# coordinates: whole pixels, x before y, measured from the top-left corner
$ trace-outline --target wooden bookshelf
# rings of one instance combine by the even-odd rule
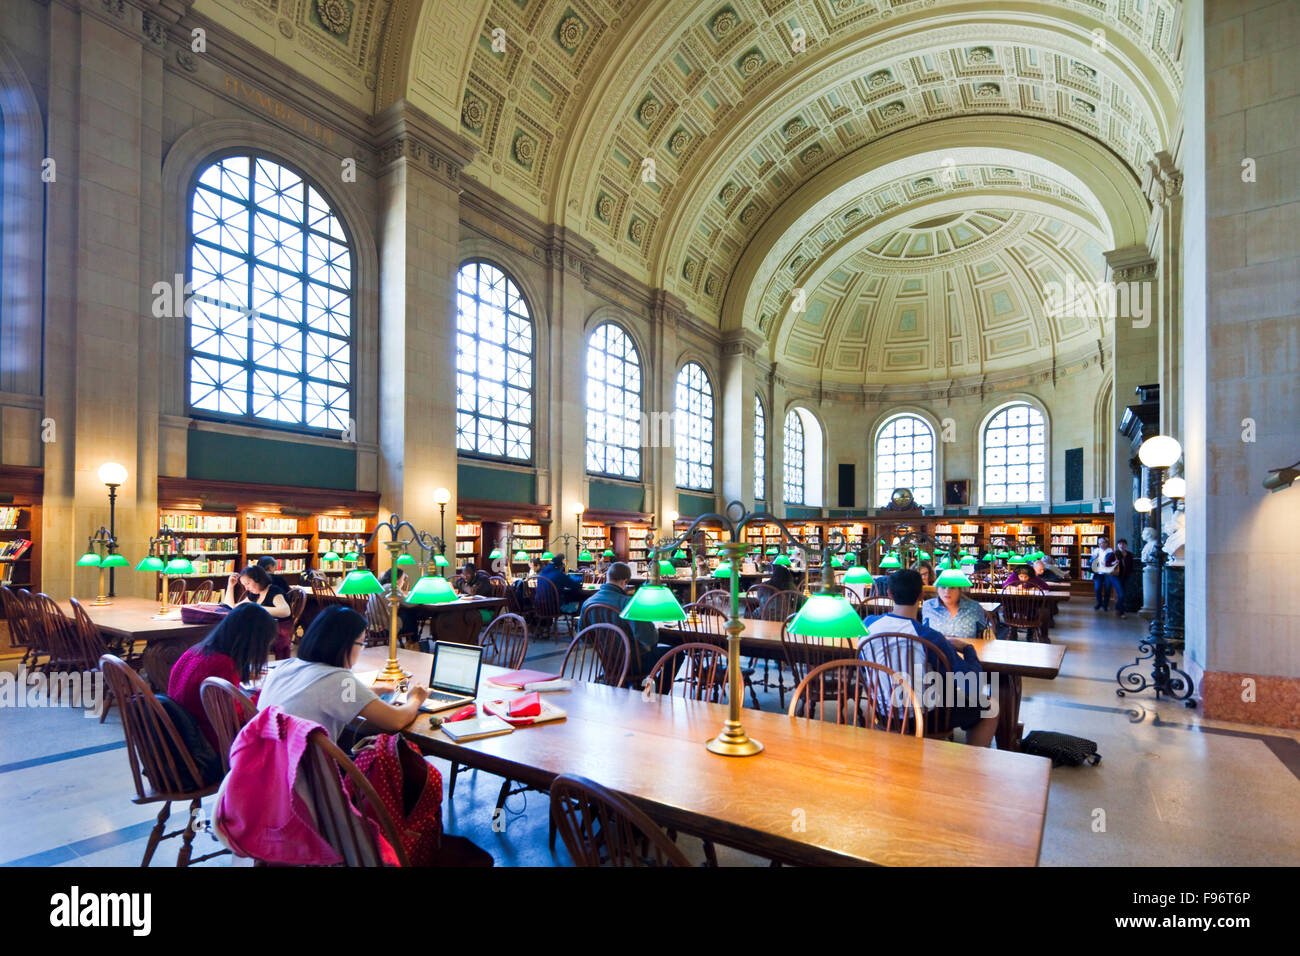
[[[268,555],[277,561],[277,572],[292,584],[305,582],[308,570],[319,570],[332,580],[359,566],[379,573],[378,544],[364,545],[378,523],[378,493],[334,491],[225,482],[205,482],[163,477],[159,479],[159,525],[176,531],[184,542],[184,554],[195,563],[195,573],[184,576],[189,587],[209,578],[219,585],[225,577]],[[341,554],[359,550],[362,562],[324,561],[322,555],[331,551]]]
[[[511,540],[509,552],[496,562],[486,557],[497,547],[507,548],[507,537],[515,534],[514,530],[518,525],[539,532],[527,535],[530,546],[523,549],[532,557],[540,556],[550,538],[550,507],[521,503],[495,502],[461,497],[458,501],[458,524],[476,523],[479,527],[479,543],[477,552],[482,562],[480,566],[491,573],[500,573],[508,570],[511,577],[525,576],[529,570],[529,561],[515,562],[512,555],[520,548],[520,540]],[[535,546],[539,538],[541,546]]]
[[[43,483],[43,469],[17,466],[0,466],[0,583],[15,588],[25,588],[34,593],[39,593],[41,588],[41,542]]]
[[[454,567],[458,567],[467,562],[473,563],[476,568],[482,567],[481,560],[483,554],[490,553],[491,548],[485,548],[483,540],[483,527],[481,522],[469,520],[458,517],[455,527],[454,556],[449,559]],[[448,542],[448,549],[451,550],[452,542]]]

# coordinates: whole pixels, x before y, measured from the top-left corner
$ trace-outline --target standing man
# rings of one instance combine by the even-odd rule
[[[1113,585],[1116,591],[1117,613],[1120,618],[1124,617],[1127,609],[1125,605],[1130,594],[1135,593],[1132,584],[1132,577],[1135,567],[1135,554],[1128,549],[1127,539],[1119,539],[1117,543],[1116,560],[1116,571],[1112,578]]]
[[[1108,612],[1111,592],[1114,588],[1113,579],[1117,564],[1115,553],[1110,547],[1107,537],[1099,537],[1093,550],[1090,565],[1093,575],[1095,602],[1094,609]],[[1123,613],[1121,605],[1120,614]]]

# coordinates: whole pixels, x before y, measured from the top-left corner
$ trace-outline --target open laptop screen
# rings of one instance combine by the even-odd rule
[[[432,688],[440,690],[461,693],[471,696],[476,695],[483,649],[479,646],[436,641],[434,651],[434,660],[430,683]]]

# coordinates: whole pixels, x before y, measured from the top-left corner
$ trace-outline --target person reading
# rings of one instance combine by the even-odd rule
[[[631,639],[636,659],[629,665],[630,684],[635,687],[639,678],[649,673],[663,656],[671,650],[671,646],[659,644],[658,631],[653,623],[644,621],[629,621],[619,618],[618,625]],[[614,562],[610,567],[606,580],[587,601],[585,606],[607,606],[620,613],[630,602],[632,597],[628,592],[631,576],[631,567],[625,562]]]
[[[261,605],[277,622],[278,636],[271,650],[279,660],[289,656],[292,644],[292,611],[289,605],[287,591],[276,586],[267,572],[258,565],[248,565],[240,574],[230,574],[221,603],[232,608],[247,603]],[[236,603],[234,596],[234,589],[237,582],[245,588],[244,597]]]
[[[540,573],[539,578],[549,581],[556,588],[561,614],[575,614],[585,595],[581,584],[573,581],[565,572],[565,560],[563,555],[556,555]]]
[[[864,618],[868,634],[858,642],[862,659],[884,664],[884,660],[874,661],[869,638],[876,635],[900,633],[924,638],[938,648],[940,657],[927,648],[925,667],[941,676],[940,687],[956,686],[955,682],[946,679],[948,674],[980,674],[982,670],[974,646],[960,638],[948,638],[932,627],[918,620],[923,587],[920,574],[911,568],[894,571],[889,577],[889,592],[894,608],[889,612]],[[943,704],[952,710],[951,726],[966,731],[966,742],[975,746],[988,747],[992,741],[997,727],[997,716],[986,716],[977,704],[949,702]],[[914,689],[924,687],[924,675],[910,675]]]

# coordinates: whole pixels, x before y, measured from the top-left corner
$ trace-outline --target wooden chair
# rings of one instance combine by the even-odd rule
[[[0,606],[8,623],[11,646],[24,648],[24,653],[19,666],[29,665],[34,669],[39,657],[45,650],[41,647],[28,604],[28,592],[0,585]]]
[[[482,659],[483,663],[515,670],[523,668],[528,646],[528,631],[526,621],[519,614],[505,613],[495,618],[482,633],[480,643],[483,649]],[[452,760],[448,786],[448,797],[453,797],[457,777],[462,768],[459,763]]]
[[[689,614],[682,626],[695,632],[699,641],[722,648],[723,660],[722,671],[719,680],[724,690],[729,686],[726,667],[726,648],[727,634],[725,628],[728,618],[727,614],[711,606],[699,607],[698,603],[694,609],[696,620],[692,622]],[[754,709],[761,709],[760,703],[757,697],[754,679],[755,668],[751,659],[750,666],[741,668],[743,685],[749,692]]]
[[[322,728],[309,733],[307,749],[299,766],[299,775],[305,784],[307,804],[312,809],[318,832],[342,858],[344,867],[377,867],[383,865],[381,850],[372,828],[366,819],[355,811],[364,807],[374,814],[384,838],[394,850],[401,867],[409,866],[409,861],[396,826],[373,787],[348,756],[330,740]],[[344,787],[343,778],[358,796],[359,808],[349,799]]]
[[[575,864],[582,867],[617,866],[690,866],[689,862],[676,846],[645,813],[620,796],[586,778],[561,774],[551,784],[551,824],[561,834],[567,849]]]
[[[184,578],[177,577],[169,579],[168,588],[168,595],[167,599],[168,605],[174,607],[186,604],[186,582]]]
[[[536,580],[531,609],[539,637],[556,638],[556,622],[565,616],[561,611],[558,591],[552,582],[540,577]]]
[[[365,604],[362,613],[366,620],[367,625],[364,637],[365,646],[379,646],[388,644],[390,635],[390,619],[391,611],[387,594],[372,594],[364,598]]]
[[[337,594],[323,574],[311,570],[308,574],[308,580],[311,587],[313,596],[317,601],[322,606]]]
[[[70,630],[73,666],[79,671],[86,672],[99,671],[102,657],[111,652],[98,628],[92,622],[80,602],[73,598],[69,598],[73,611],[73,619],[69,626]],[[101,704],[100,724],[104,722],[113,702],[113,697],[106,684],[105,697]],[[139,658],[133,661],[127,661],[128,665],[138,670]]]
[[[731,607],[729,591],[718,589],[711,589],[699,595],[695,603],[697,610],[702,607],[714,607],[729,616]]]
[[[150,834],[141,866],[148,867],[160,841],[180,835],[183,839],[176,865],[186,866],[229,852],[226,848],[192,859],[192,844],[196,831],[194,824],[203,798],[216,794],[220,782],[192,787],[182,781],[181,771],[188,773],[190,781],[201,781],[200,773],[174,724],[143,679],[118,657],[105,654],[100,660],[100,667],[120,707],[132,776],[137,795],[132,801],[137,804],[163,803]],[[190,800],[190,810],[181,829],[164,834],[172,802]]]
[[[223,773],[230,770],[229,760],[231,745],[243,726],[255,716],[258,708],[242,690],[223,678],[209,677],[200,684],[200,699],[205,713],[218,739],[218,753],[221,758]]]
[[[843,588],[844,595],[853,607],[858,616],[864,618],[872,613],[866,604],[862,596],[855,590],[851,588]]]
[[[58,671],[78,670],[79,650],[72,631],[72,626],[55,601],[44,593],[29,596],[28,603],[43,648],[48,656],[43,668],[47,674]]]
[[[490,596],[497,598],[503,598],[507,597],[508,585],[506,578],[500,575],[493,575],[489,578]]]
[[[765,600],[756,613],[756,619],[771,621],[784,621],[798,611],[803,602],[803,596],[801,592],[793,590],[775,591],[775,592]]]
[[[726,693],[726,652],[715,643],[696,642],[677,645],[657,663],[648,676],[656,692],[663,696],[674,697],[674,689],[678,688],[678,695],[690,700],[719,702]]]
[[[300,636],[298,624],[306,604],[306,592],[299,588],[289,588],[288,597],[288,603],[290,610],[291,630],[294,639]]]
[[[1002,620],[1010,630],[1014,640],[1018,631],[1025,632],[1026,639],[1041,642],[1046,640],[1046,608],[1048,604],[1041,590],[1035,589],[1004,589],[999,593]]]
[[[752,585],[746,590],[745,595],[752,609],[748,616],[754,616],[768,598],[777,593],[779,589],[769,584],[760,582]]]
[[[834,723],[923,737],[923,719],[920,705],[913,690],[902,676],[872,662],[854,659],[826,661],[812,669],[799,684],[792,695],[788,715],[794,719],[803,704],[804,719],[827,719],[827,704],[833,704]]]
[[[619,687],[625,686],[631,658],[630,638],[618,627],[608,624],[594,624],[580,630],[568,646],[561,667],[561,677]]]
[[[861,658],[880,665],[896,675],[901,674],[911,681],[912,688],[923,687],[925,674],[930,668],[932,660],[944,660],[944,654],[934,643],[918,635],[902,632],[872,635],[864,640],[860,650]],[[948,739],[952,737],[952,707],[938,706],[927,709],[922,705],[924,736]]]
[[[215,593],[215,585],[213,580],[209,579],[203,581],[198,587],[194,589],[192,596],[192,603],[209,603],[213,602]]]
[[[795,616],[793,614],[783,622],[780,636],[786,665],[792,673],[792,684],[786,685],[778,673],[778,688],[780,707],[785,708],[784,694],[786,690],[795,687],[803,682],[811,671],[823,663],[838,658],[851,657],[854,652],[848,648],[839,648],[825,644],[820,638],[809,635],[798,635],[789,633],[788,626]]]

